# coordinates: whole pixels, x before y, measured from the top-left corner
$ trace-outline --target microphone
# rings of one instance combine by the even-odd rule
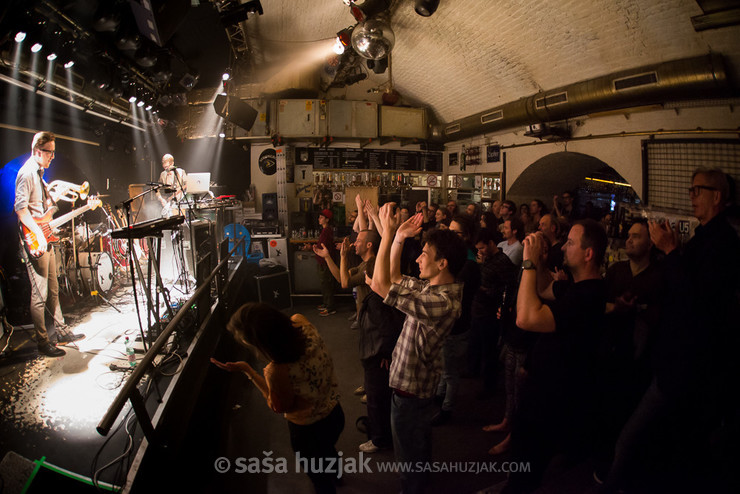
[[[174,166],[169,167],[166,171],[175,171],[177,167],[173,165]]]
[[[148,186],[157,187],[161,187],[165,186],[165,184],[158,182],[147,182],[146,185]]]
[[[164,186],[163,187],[161,190],[165,193],[173,193],[177,190],[176,189]]]

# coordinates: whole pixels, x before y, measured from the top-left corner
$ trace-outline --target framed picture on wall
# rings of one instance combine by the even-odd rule
[[[454,166],[457,167],[459,163],[458,158],[459,160],[458,155],[459,156],[457,152],[453,152],[455,153],[450,153],[449,156],[448,163],[450,167]]]

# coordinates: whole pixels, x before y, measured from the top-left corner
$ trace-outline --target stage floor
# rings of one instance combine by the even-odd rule
[[[96,426],[130,374],[124,343],[126,336],[135,341],[134,347],[143,352],[132,287],[123,273],[117,273],[115,282],[105,296],[109,303],[92,296],[72,300],[63,295],[61,299],[66,322],[74,333],[85,334],[84,339],[65,347],[66,355],[59,358],[49,358],[38,353],[31,326],[15,327],[6,351],[0,362],[0,459],[11,450],[31,461],[45,457],[47,462],[92,478],[95,471],[123,453],[128,446],[128,436],[119,431],[107,445],[106,438],[96,433]],[[187,300],[191,294],[168,276],[163,281],[170,294],[171,303],[178,304]],[[140,287],[137,293],[142,325],[147,328],[146,298]],[[169,373],[177,373],[182,359],[171,357],[162,367]],[[111,482],[118,468],[114,467],[102,472],[99,479]],[[137,448],[142,436],[131,420],[131,427],[135,430],[133,448]],[[120,424],[131,408],[127,403],[116,425]],[[160,296],[160,316],[166,314],[164,302]],[[0,348],[6,344],[6,334],[0,341]],[[149,378],[145,376],[141,389],[147,386]],[[137,359],[141,359],[144,353],[136,352]]]

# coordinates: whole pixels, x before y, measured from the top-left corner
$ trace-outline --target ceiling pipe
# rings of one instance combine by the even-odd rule
[[[443,143],[511,128],[556,121],[598,112],[656,104],[679,100],[717,98],[730,95],[732,90],[721,54],[713,54],[650,65],[622,71],[535,94],[458,120],[432,127],[430,139]]]

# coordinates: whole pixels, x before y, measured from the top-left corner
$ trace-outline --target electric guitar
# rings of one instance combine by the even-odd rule
[[[101,205],[101,200],[97,197],[88,197],[86,205],[71,211],[55,219],[51,219],[51,215],[55,212],[50,210],[43,218],[34,218],[34,220],[41,229],[48,244],[60,240],[54,233],[55,229],[79,215],[89,210],[93,210]],[[25,225],[21,223],[21,233],[27,252],[34,257],[39,257],[43,254],[39,250],[39,242],[35,233],[28,229]]]

